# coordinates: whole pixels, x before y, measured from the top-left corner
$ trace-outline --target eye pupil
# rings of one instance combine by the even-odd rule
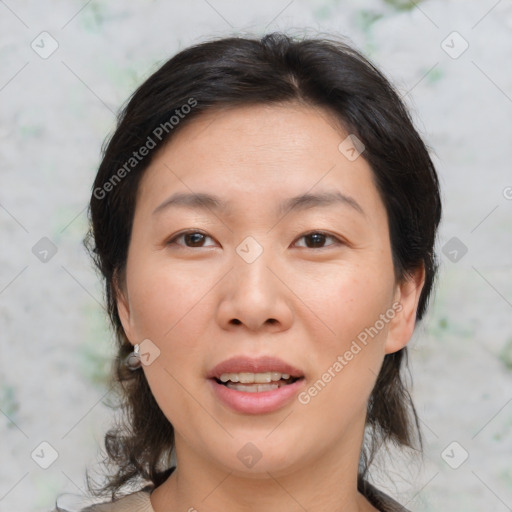
[[[204,237],[204,235],[200,233],[187,233],[189,234],[185,234],[185,239],[188,246],[189,242],[193,245],[199,243],[199,245]]]
[[[314,246],[321,245],[325,238],[325,235],[321,233],[313,233],[306,236],[306,239],[308,239],[312,241]],[[310,245],[312,244],[308,244],[308,248]]]

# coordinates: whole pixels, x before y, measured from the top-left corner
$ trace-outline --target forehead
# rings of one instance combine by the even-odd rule
[[[156,207],[174,192],[194,194],[209,192],[235,207],[246,207],[250,204],[284,203],[284,199],[308,193],[337,192],[345,196],[354,198],[364,210],[364,203],[369,209],[383,207],[375,187],[373,181],[373,172],[362,156],[351,162],[338,148],[347,135],[329,112],[323,109],[294,104],[249,106],[210,111],[189,122],[160,150],[146,171],[140,186],[139,199]]]

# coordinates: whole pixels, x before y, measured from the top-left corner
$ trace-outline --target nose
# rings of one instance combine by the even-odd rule
[[[292,293],[286,285],[286,280],[283,272],[279,270],[280,266],[273,257],[270,249],[266,249],[255,261],[249,262],[243,259],[239,254],[235,253],[232,259],[232,269],[222,281],[221,292],[221,298],[217,313],[219,324],[225,329],[239,329],[243,326],[250,331],[260,331],[277,332],[288,329],[293,324]]]

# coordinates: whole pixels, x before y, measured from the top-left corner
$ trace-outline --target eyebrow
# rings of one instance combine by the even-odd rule
[[[290,211],[295,211],[304,210],[316,207],[325,207],[340,204],[351,208],[366,217],[366,215],[363,209],[360,205],[353,197],[345,195],[338,191],[331,191],[313,194],[309,193],[304,193],[287,199],[279,203],[277,209],[277,213],[281,215]],[[163,211],[171,207],[185,207],[191,209],[198,209],[225,212],[230,211],[230,203],[222,200],[218,197],[207,193],[181,193],[177,192],[168,198],[153,210],[153,215]]]

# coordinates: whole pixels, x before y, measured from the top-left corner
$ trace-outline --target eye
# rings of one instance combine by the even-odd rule
[[[209,236],[199,231],[195,230],[188,230],[190,231],[182,232],[175,236],[167,242],[167,245],[183,245],[186,247],[192,248],[203,247],[205,239],[210,238]],[[181,239],[184,239],[184,244],[178,243],[176,242]]]
[[[194,230],[190,230],[178,234],[168,241],[166,245],[181,245],[190,248],[210,247],[204,245],[205,240],[208,239],[214,240],[211,237],[200,231]],[[307,242],[302,247],[313,249],[321,249],[328,246],[342,243],[338,238],[325,232],[319,231],[315,231],[302,235],[299,239],[303,239]],[[325,245],[326,239],[330,239],[334,241],[333,243]],[[185,243],[178,243],[181,239]]]
[[[309,241],[305,243],[306,248],[324,248],[326,239],[331,239],[336,242],[326,245],[328,246],[343,243],[337,237],[321,231],[312,231],[314,232],[307,233],[301,236],[298,240],[303,239]]]

